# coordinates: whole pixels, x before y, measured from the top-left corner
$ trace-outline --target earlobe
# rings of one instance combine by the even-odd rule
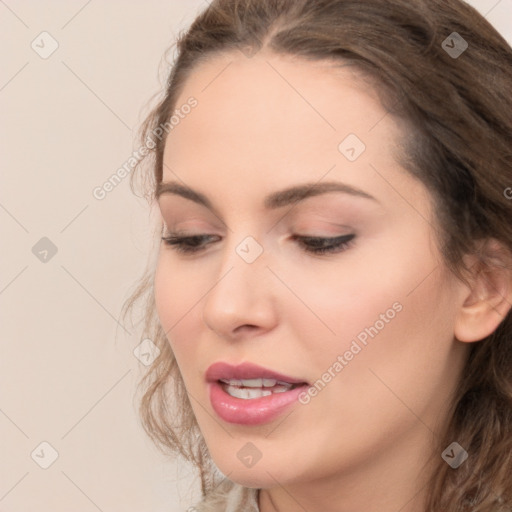
[[[475,342],[484,339],[494,332],[512,308],[512,254],[501,243],[491,238],[485,244],[483,250],[479,252],[479,256],[472,256],[470,288],[466,287],[461,301],[461,305],[456,320],[454,334],[457,340],[464,342]]]

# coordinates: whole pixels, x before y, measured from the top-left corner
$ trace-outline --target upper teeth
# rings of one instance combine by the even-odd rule
[[[281,386],[292,387],[290,383],[273,379],[259,378],[255,379],[219,379],[223,382],[231,386],[246,387],[254,388],[269,387],[273,387],[277,385]]]

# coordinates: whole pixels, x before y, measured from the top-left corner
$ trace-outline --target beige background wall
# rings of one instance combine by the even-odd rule
[[[126,330],[118,321],[120,305],[143,270],[151,247],[150,212],[146,201],[133,197],[127,178],[100,201],[93,196],[94,188],[102,185],[129,158],[136,147],[132,130],[138,127],[148,99],[159,89],[158,70],[164,50],[173,42],[178,31],[188,25],[207,0],[152,0],[147,2],[86,0],[56,1],[0,0],[0,150],[1,160],[0,207],[1,267],[0,284],[1,337],[0,375],[0,512],[122,511],[127,512],[172,512],[184,510],[199,498],[197,483],[186,466],[166,460],[156,451],[138,423],[133,393],[145,367],[132,353],[141,340],[139,333]],[[512,42],[512,0],[472,0],[473,4]]]

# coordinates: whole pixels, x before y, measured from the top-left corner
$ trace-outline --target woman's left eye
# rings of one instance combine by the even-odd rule
[[[299,241],[299,243],[303,246],[305,251],[320,255],[330,253],[338,253],[347,249],[356,235],[354,234],[350,234],[346,235],[342,235],[337,237],[318,237],[294,235],[292,238]]]
[[[356,235],[354,234],[349,234],[336,237],[320,237],[293,235],[292,239],[297,240],[302,247],[304,251],[318,255],[341,252],[347,249]],[[172,233],[162,237],[163,242],[179,253],[189,254],[198,253],[206,248],[206,244],[200,242],[205,242],[214,237],[214,235],[206,235],[178,236]]]

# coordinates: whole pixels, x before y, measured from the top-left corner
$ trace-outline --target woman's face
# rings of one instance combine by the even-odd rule
[[[199,251],[181,254],[174,245],[161,244],[155,280],[155,295],[158,314],[178,363],[196,417],[215,463],[228,478],[250,487],[302,486],[341,477],[375,474],[406,478],[432,456],[430,444],[448,410],[450,395],[459,378],[468,345],[454,340],[454,321],[466,288],[446,271],[435,243],[433,209],[426,188],[396,163],[392,149],[401,136],[400,127],[386,112],[370,89],[349,69],[258,53],[250,59],[241,54],[221,55],[193,70],[176,105],[178,109],[194,96],[198,103],[167,135],[162,182],[179,184],[206,198],[209,206],[163,187],[159,199],[165,235],[206,236],[186,244]],[[339,243],[334,252],[315,254],[309,250]],[[294,237],[342,238],[325,242]],[[300,194],[282,192],[300,186]],[[321,190],[329,183],[339,190]],[[266,370],[243,366],[247,362]],[[289,382],[280,386],[274,380]]]

